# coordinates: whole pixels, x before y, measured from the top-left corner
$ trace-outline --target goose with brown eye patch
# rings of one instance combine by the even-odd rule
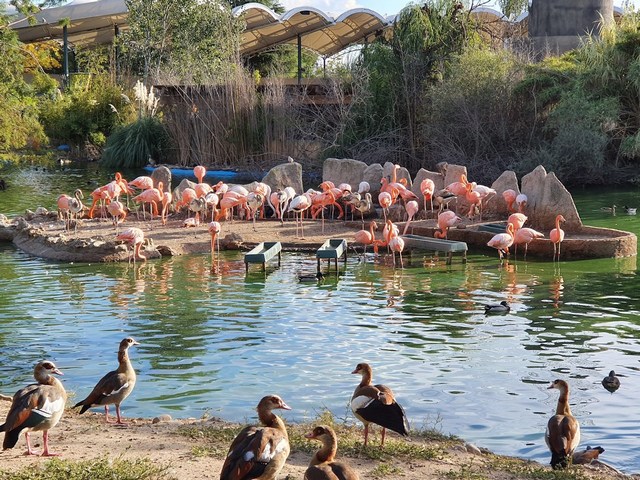
[[[556,378],[547,389],[558,389],[560,392],[555,415],[550,418],[548,422],[545,434],[545,441],[552,455],[550,463],[554,469],[562,468],[566,468],[572,460],[573,453],[580,441],[580,427],[578,421],[572,415],[569,404],[569,386],[567,382]]]
[[[12,403],[4,424],[0,425],[0,430],[5,432],[3,449],[13,448],[17,443],[20,433],[24,432],[27,446],[27,455],[37,455],[40,453],[31,449],[30,440],[30,432],[37,431],[43,431],[43,449],[42,456],[58,456],[49,450],[48,437],[48,431],[57,424],[62,416],[66,402],[67,394],[62,384],[53,374],[62,375],[53,362],[49,361],[44,361],[37,364],[34,370],[34,376],[38,383],[29,385],[19,391],[13,396]]]
[[[278,395],[267,395],[261,399],[257,407],[258,416],[262,426],[247,426],[236,436],[231,445],[220,474],[220,480],[275,480],[282,469],[289,455],[290,449],[288,434],[283,420],[273,413],[273,410],[278,409],[290,410],[291,409]]]
[[[348,465],[342,462],[336,462],[335,459],[337,451],[337,437],[333,429],[327,425],[321,425],[315,427],[311,433],[305,435],[305,438],[317,440],[322,442],[322,446],[311,459],[309,466],[305,473],[304,480],[359,480],[358,474]]]
[[[117,369],[106,374],[100,379],[90,394],[83,400],[77,403],[73,408],[81,406],[80,414],[84,413],[90,408],[96,406],[104,406],[105,410],[105,421],[109,424],[109,405],[114,404],[116,408],[116,424],[121,425],[128,425],[122,421],[120,407],[121,403],[131,394],[136,382],[136,374],[128,355],[128,349],[134,345],[140,344],[132,338],[128,336],[119,343],[118,360],[119,365]]]

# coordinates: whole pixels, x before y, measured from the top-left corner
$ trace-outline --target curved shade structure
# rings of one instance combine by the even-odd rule
[[[243,20],[246,26],[241,38],[240,52],[245,56],[269,49],[280,44],[298,44],[323,56],[330,56],[352,45],[372,41],[386,29],[392,27],[396,16],[384,17],[376,12],[365,8],[351,9],[335,18],[314,7],[298,7],[279,15],[260,3],[249,3],[232,9],[233,14]],[[93,43],[98,44],[111,42],[116,34],[116,26],[123,29],[127,28],[128,11],[124,0],[75,0],[66,5],[42,10],[35,15],[35,24],[31,25],[25,18],[11,24],[22,42],[29,43],[63,38],[63,28],[60,22],[68,18],[67,39],[72,43]],[[477,7],[471,13],[485,21],[508,21],[502,13],[491,8]],[[515,24],[527,18],[526,14],[517,19]],[[622,13],[618,7],[616,14]]]
[[[314,7],[298,7],[279,15],[260,3],[250,3],[234,8],[233,13],[247,23],[241,39],[241,53],[246,54],[256,53],[280,44],[297,44],[299,35],[302,48],[314,51],[323,56],[328,56],[338,52],[353,44],[363,43],[372,40],[386,28],[391,27],[396,16],[384,17],[371,10],[363,8],[352,9],[334,18]]]
[[[128,11],[124,0],[76,0],[68,4],[58,7],[43,9],[34,16],[35,24],[31,25],[25,18],[10,25],[17,33],[20,40],[25,43],[31,43],[54,39],[61,39],[63,35],[63,26],[59,23],[66,19],[70,20],[67,30],[68,40],[73,43],[94,43],[99,44],[112,42],[115,34],[115,26],[126,26]]]

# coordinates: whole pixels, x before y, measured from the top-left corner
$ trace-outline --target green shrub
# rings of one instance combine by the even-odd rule
[[[112,168],[140,168],[147,164],[150,158],[159,159],[169,146],[170,142],[169,137],[164,126],[159,119],[152,117],[142,117],[134,123],[118,128],[108,138],[102,157],[102,161],[105,166]]]

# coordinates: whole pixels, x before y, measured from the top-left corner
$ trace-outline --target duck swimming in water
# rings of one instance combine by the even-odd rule
[[[626,214],[629,215],[636,215],[637,211],[637,208],[629,207],[625,205],[623,208]]]
[[[510,311],[510,307],[507,301],[502,301],[498,304],[492,304],[486,305],[484,306],[485,312],[485,314],[496,313],[507,313]]]
[[[613,369],[609,374],[609,375],[603,378],[602,383],[603,387],[608,391],[612,393],[619,389],[620,385],[620,381],[618,377],[617,378]]]
[[[314,275],[308,275],[304,274],[298,275],[298,281],[307,283],[310,282],[319,282],[323,281],[325,277],[323,273],[322,272],[318,272]]]

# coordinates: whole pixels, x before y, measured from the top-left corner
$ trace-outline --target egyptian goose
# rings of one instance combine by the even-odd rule
[[[220,480],[247,480],[251,479],[268,480],[275,480],[283,467],[290,451],[289,439],[284,422],[271,411],[277,409],[291,409],[278,395],[269,395],[262,398],[257,407],[258,416],[260,421],[264,426],[248,426],[241,431],[232,442],[220,475]]]
[[[117,419],[116,424],[121,425],[127,425],[121,419],[120,404],[131,394],[136,382],[136,374],[129,359],[128,352],[129,347],[140,344],[132,338],[128,337],[120,342],[118,354],[118,359],[119,365],[117,369],[108,373],[101,378],[92,391],[85,399],[77,403],[73,408],[81,406],[80,414],[84,413],[91,407],[104,405],[105,409],[105,421],[109,424],[109,405],[115,403]]]
[[[620,381],[618,377],[616,377],[614,370],[611,370],[608,376],[603,378],[602,383],[603,387],[608,391],[612,393],[619,389],[620,385]]]
[[[575,465],[584,464],[591,464],[595,460],[596,460],[600,457],[598,456],[606,450],[600,446],[595,447],[587,446],[586,449],[580,451],[574,452],[573,457],[572,463]]]
[[[558,389],[560,393],[557,405],[556,414],[549,419],[546,430],[545,436],[545,440],[550,450],[552,455],[550,464],[554,469],[567,467],[575,449],[578,445],[580,441],[580,430],[579,423],[571,413],[569,403],[569,386],[567,382],[556,378],[547,389]]]
[[[341,462],[335,462],[335,458],[337,451],[337,438],[335,433],[331,427],[326,425],[321,425],[315,427],[311,433],[305,435],[306,438],[318,440],[322,442],[322,446],[311,459],[309,466],[305,473],[304,480],[359,480],[358,474],[349,466]]]
[[[502,301],[498,304],[492,304],[486,305],[484,306],[485,314],[496,313],[507,313],[510,311],[510,307],[507,301]]]
[[[384,385],[372,385],[372,370],[370,365],[366,363],[359,363],[351,374],[361,374],[362,380],[355,390],[351,400],[351,407],[354,414],[365,425],[364,440],[365,447],[368,441],[368,429],[370,422],[382,426],[382,433],[381,446],[384,446],[385,432],[386,427],[404,436],[408,435],[409,425],[404,410],[395,400],[394,394],[390,388]]]
[[[35,366],[34,376],[38,383],[29,385],[15,393],[12,400],[12,404],[8,413],[4,424],[0,425],[0,430],[5,432],[3,449],[13,448],[17,443],[20,433],[24,431],[27,447],[26,455],[35,455],[39,454],[30,447],[30,431],[43,431],[43,456],[54,456],[58,455],[49,450],[48,439],[48,431],[58,423],[63,414],[67,398],[66,392],[61,382],[51,374],[63,375],[61,371],[57,369],[52,361],[42,361]]]

